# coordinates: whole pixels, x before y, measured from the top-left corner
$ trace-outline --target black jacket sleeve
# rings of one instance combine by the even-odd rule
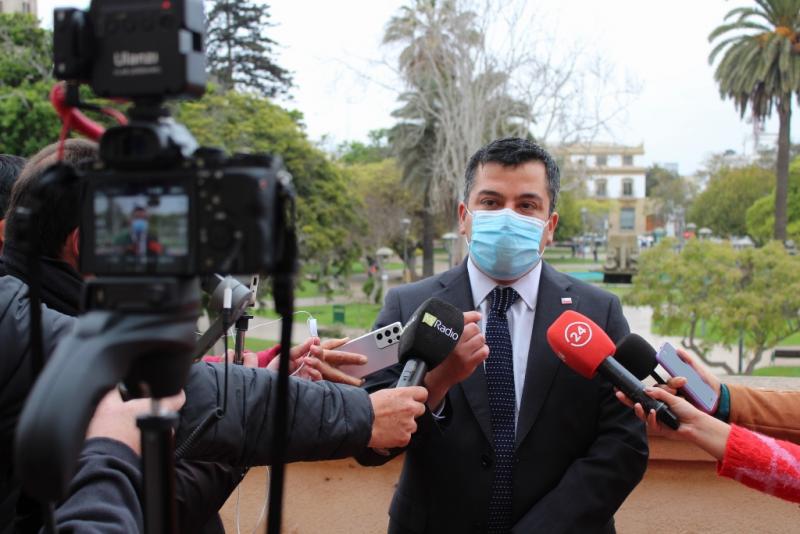
[[[352,456],[364,449],[371,438],[373,415],[372,407],[368,394],[360,389],[324,381],[314,382],[289,377],[288,447],[287,461],[336,459]],[[188,459],[225,462],[232,465],[249,466],[270,464],[273,458],[272,441],[272,428],[275,418],[276,373],[263,369],[252,369],[234,365],[229,367],[229,379],[227,413],[200,436],[184,457]],[[224,387],[224,366],[220,364],[201,363],[193,366],[185,389],[187,401],[182,410],[175,443],[181,444],[194,429],[221,404]]]
[[[63,534],[75,532],[104,534],[115,533],[123,534],[143,531],[143,516],[139,496],[141,484],[140,458],[127,446],[114,440],[103,438],[96,438],[87,441],[81,454],[77,473],[72,481],[68,498],[57,508],[55,516],[57,528]]]

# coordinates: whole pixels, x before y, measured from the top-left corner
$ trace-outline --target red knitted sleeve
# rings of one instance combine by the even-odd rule
[[[718,465],[718,474],[731,478],[760,491],[787,500],[800,503],[800,446],[789,442],[777,440],[748,430],[733,424],[723,458]]]

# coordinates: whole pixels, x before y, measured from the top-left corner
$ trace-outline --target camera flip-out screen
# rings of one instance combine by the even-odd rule
[[[135,273],[170,274],[185,272],[189,266],[190,258],[190,194],[183,186],[171,184],[134,187],[127,185],[115,185],[95,189],[93,193],[94,227],[94,244],[93,248],[95,264],[101,272],[118,274]]]

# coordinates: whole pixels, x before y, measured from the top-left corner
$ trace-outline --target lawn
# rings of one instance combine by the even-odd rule
[[[345,321],[343,326],[362,329],[366,331],[371,327],[382,306],[379,304],[357,303],[353,303],[344,305]],[[310,313],[318,320],[318,324],[322,326],[335,326],[333,319],[333,305],[327,304],[328,305],[303,306],[302,309]],[[271,318],[277,318],[278,316],[273,310],[257,310],[256,313],[260,316]]]
[[[756,369],[753,374],[755,376],[788,377],[800,377],[800,367],[780,366],[772,366]]]

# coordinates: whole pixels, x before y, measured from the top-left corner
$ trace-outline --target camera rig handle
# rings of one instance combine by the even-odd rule
[[[178,393],[184,383],[189,370],[195,339],[196,314],[130,313],[103,310],[90,312],[78,319],[72,332],[61,342],[36,383],[20,416],[15,445],[16,472],[29,495],[44,501],[58,501],[65,497],[83,445],[88,424],[100,399],[121,380],[134,375],[138,388],[147,391],[154,397],[159,398]]]
[[[105,108],[81,103],[79,97],[79,87],[74,84],[68,84],[64,82],[59,82],[52,87],[50,94],[50,101],[63,124],[68,125],[70,129],[77,131],[90,140],[99,141],[105,131],[105,127],[86,116],[78,107],[82,107],[101,112],[112,117],[120,124],[124,125],[128,122],[124,114],[112,108]]]

